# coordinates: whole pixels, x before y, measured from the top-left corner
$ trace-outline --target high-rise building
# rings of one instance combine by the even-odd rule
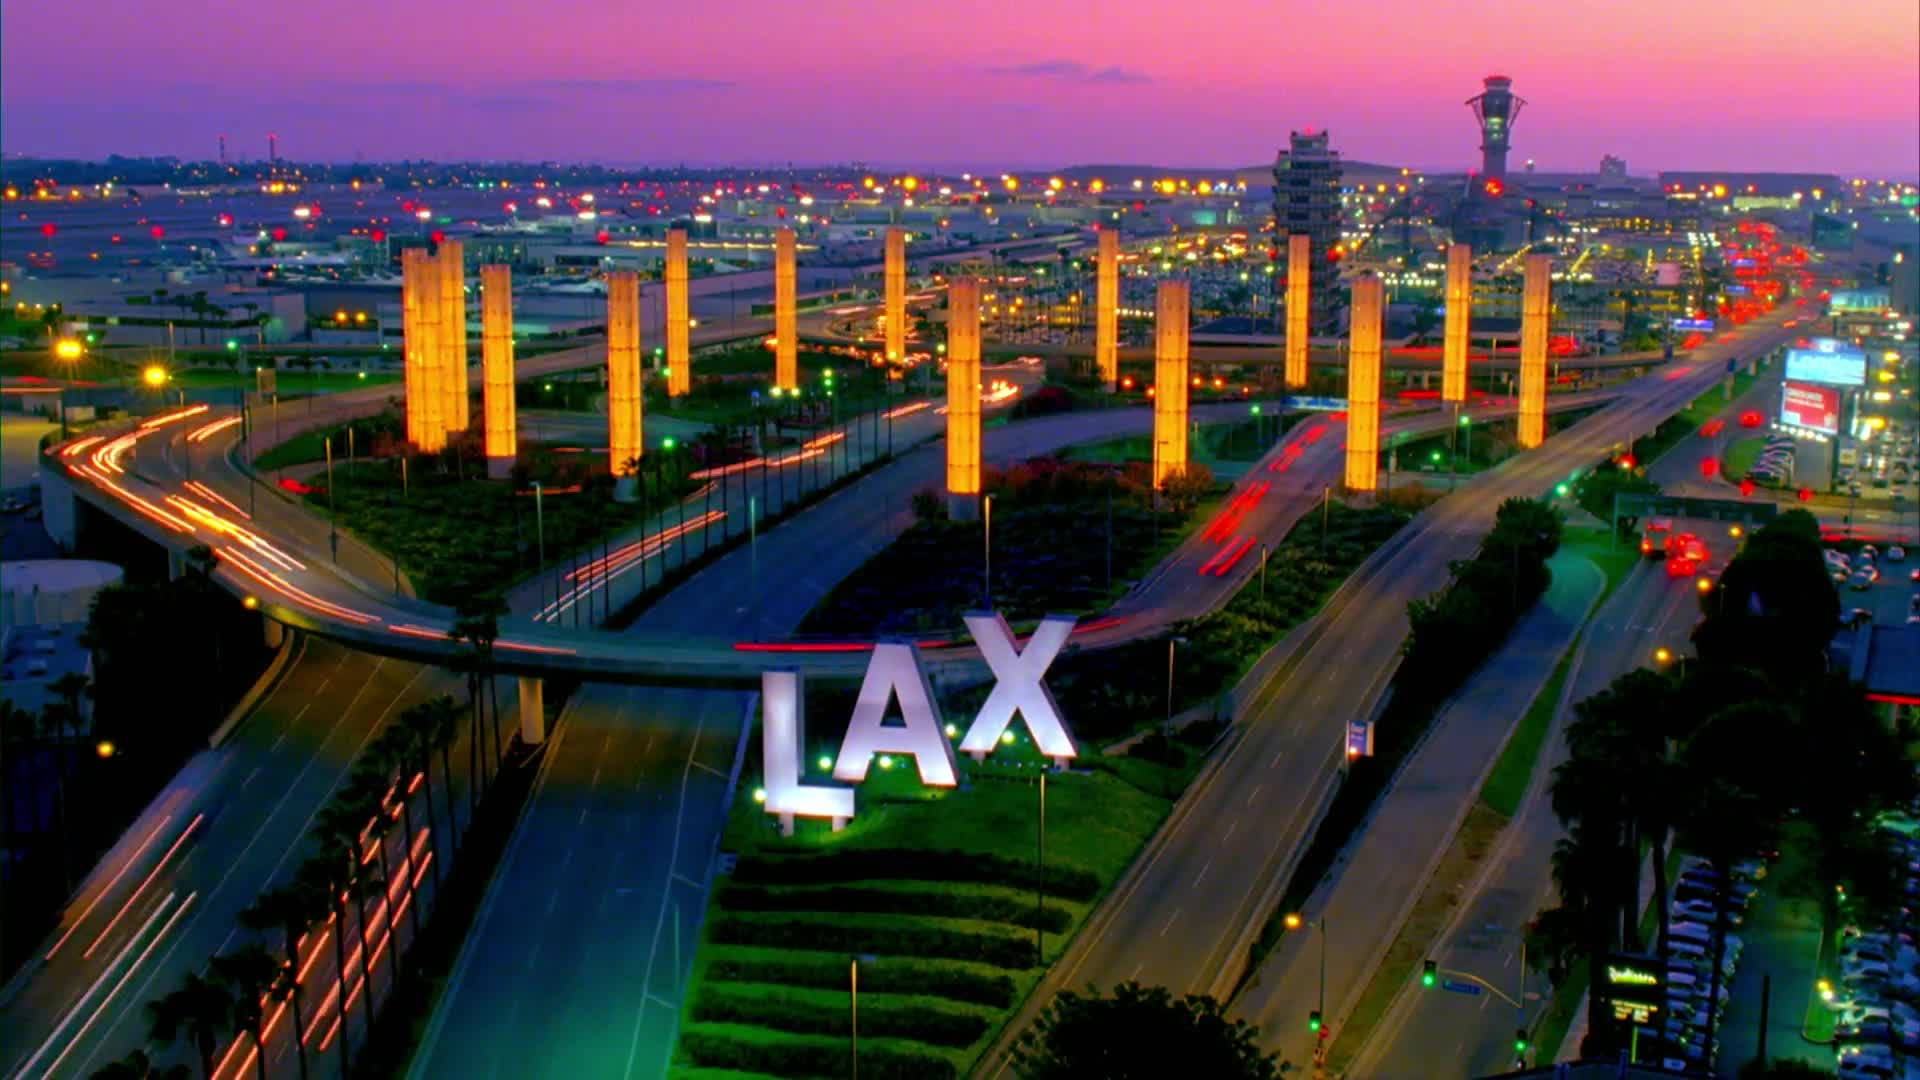
[[[1489,75],[1483,81],[1483,92],[1465,102],[1473,110],[1482,132],[1481,150],[1483,154],[1482,177],[1488,181],[1504,181],[1512,126],[1525,102],[1511,91],[1512,79],[1502,75]]]
[[[1312,260],[1309,284],[1313,323],[1326,323],[1336,309],[1338,261],[1342,254],[1340,189],[1342,172],[1338,153],[1331,150],[1328,133],[1310,130],[1290,133],[1289,149],[1278,154],[1274,168],[1274,215],[1277,240],[1296,234],[1309,237]]]
[[[1598,173],[1601,177],[1609,179],[1624,180],[1627,176],[1627,165],[1624,159],[1608,154],[1603,156],[1598,169]]]

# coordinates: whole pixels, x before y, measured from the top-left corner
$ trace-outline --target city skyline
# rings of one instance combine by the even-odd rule
[[[878,167],[1043,169],[1087,163],[1239,168],[1267,161],[1290,129],[1326,128],[1345,157],[1445,172],[1475,166],[1477,138],[1464,102],[1490,72],[1506,74],[1531,105],[1515,131],[1513,166],[1590,171],[1603,153],[1625,158],[1633,172],[1712,167],[1912,178],[1920,168],[1920,107],[1911,91],[1911,58],[1920,47],[1920,13],[1879,3],[1809,17],[1799,5],[1750,4],[1737,17],[1640,1],[1610,7],[1606,25],[1585,25],[1521,3],[1482,4],[1468,14],[1421,4],[1289,13],[1237,2],[1179,24],[1109,8],[1101,16],[945,8],[939,16],[847,2],[794,11],[755,0],[735,7],[724,24],[679,13],[609,12],[596,23],[533,18],[509,4],[414,3],[406,21],[358,0],[299,32],[327,48],[303,49],[268,8],[196,12],[131,0],[116,21],[86,27],[49,3],[10,4],[0,19],[0,110],[9,154],[100,158],[112,153],[210,159],[223,132],[234,158],[264,158],[268,131],[278,132],[282,156],[302,160],[570,160],[716,165],[866,161]],[[187,69],[178,52],[155,45],[156,26],[219,61],[220,70]],[[1831,82],[1842,67],[1850,76],[1844,95]],[[1337,48],[1339,42],[1366,42],[1365,55]]]

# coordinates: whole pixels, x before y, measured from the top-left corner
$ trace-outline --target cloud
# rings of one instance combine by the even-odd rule
[[[1094,69],[1076,61],[1060,59],[1052,59],[1023,64],[988,68],[990,74],[1017,78],[1048,79],[1066,82],[1116,84],[1144,84],[1152,81],[1149,76],[1141,72],[1116,66]]]
[[[666,94],[725,90],[733,88],[736,84],[730,81],[699,78],[642,78],[638,79],[567,79],[539,80],[523,84],[525,89],[538,92],[614,94]]]

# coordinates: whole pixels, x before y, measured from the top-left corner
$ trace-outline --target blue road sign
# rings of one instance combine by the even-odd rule
[[[1442,989],[1452,992],[1470,995],[1478,995],[1482,993],[1482,989],[1479,985],[1469,982],[1459,981],[1445,978],[1442,982]]]

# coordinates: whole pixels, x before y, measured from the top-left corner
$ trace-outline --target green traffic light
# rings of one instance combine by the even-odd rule
[[[225,348],[230,351],[236,351],[239,343],[233,339],[228,339],[225,343]]]
[[[1569,493],[1568,485],[1563,483],[1556,486],[1556,494],[1560,497],[1566,497]]]
[[[1423,987],[1431,988],[1437,983],[1437,963],[1430,959],[1423,962],[1423,969],[1421,978]]]
[[[1464,427],[1471,425],[1471,417],[1464,414],[1459,417],[1459,425]]]
[[[662,444],[664,449],[671,450],[675,447],[675,440],[670,437],[664,439]]]
[[[1321,1030],[1322,1026],[1322,1017],[1320,1012],[1316,1011],[1310,1014],[1308,1026],[1310,1031],[1317,1032]]]
[[[1257,416],[1261,414],[1261,406],[1257,403],[1250,406],[1250,410],[1251,414]]]

